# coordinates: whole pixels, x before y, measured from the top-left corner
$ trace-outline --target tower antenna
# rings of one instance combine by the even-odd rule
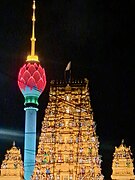
[[[35,44],[36,40],[35,35],[35,20],[36,22],[35,13],[36,8],[35,1],[36,0],[33,0],[33,4],[32,9],[33,9],[32,22],[32,30],[31,45],[31,55],[29,55],[27,56],[27,60],[25,61],[34,61],[39,62],[38,57],[39,56],[35,55]]]

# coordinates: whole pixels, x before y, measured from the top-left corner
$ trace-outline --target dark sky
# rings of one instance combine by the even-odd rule
[[[110,180],[112,159],[115,146],[119,146],[123,137],[127,146],[130,146],[135,158],[134,122],[135,120],[134,105],[135,99],[134,72],[135,67],[134,63],[135,59],[135,15],[134,10],[135,4],[134,0],[130,0],[126,2],[122,1],[84,0],[37,0],[36,6],[37,6],[36,12],[37,18],[36,24],[37,50],[42,66],[45,67],[47,78],[47,85],[46,89],[39,99],[38,124],[38,134],[40,134],[41,123],[44,115],[44,110],[48,102],[49,84],[50,80],[55,79],[63,79],[64,71],[68,62],[72,60],[72,76],[77,79],[87,77],[89,81],[91,99],[91,103],[94,113],[94,119],[97,125],[97,135],[99,136],[100,146],[99,152],[102,156],[102,167],[105,180]],[[3,160],[6,149],[11,147],[14,140],[16,141],[16,145],[20,147],[23,154],[24,111],[24,99],[17,85],[17,78],[19,69],[23,64],[30,50],[31,24],[32,8],[32,0],[1,0],[0,5],[0,87],[1,91],[0,102],[0,160]]]

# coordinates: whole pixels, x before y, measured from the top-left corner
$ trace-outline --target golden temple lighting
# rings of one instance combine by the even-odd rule
[[[86,79],[82,81],[72,82],[68,85],[61,82],[52,82],[51,84],[48,105],[45,111],[45,116],[42,125],[41,133],[39,141],[38,150],[36,158],[36,163],[33,175],[32,176],[32,180],[38,179],[41,180],[43,179],[48,180],[54,179],[57,180],[102,180],[105,179],[101,172],[101,156],[98,154],[99,144],[98,138],[96,134],[96,126],[93,120],[93,114],[90,102],[89,92],[88,85],[87,86],[88,81]]]
[[[15,142],[13,142],[13,145],[11,149],[9,151],[8,149],[5,155],[5,158],[2,163],[0,171],[0,180],[7,180],[5,179],[10,180],[8,179],[13,180],[23,180],[24,178],[24,174],[23,163],[21,155],[20,149],[19,149],[15,146]]]
[[[114,180],[134,180],[135,178],[134,173],[134,169],[132,155],[130,147],[131,146],[127,147],[124,144],[124,140],[122,140],[121,144],[118,148],[116,147],[115,146],[115,151],[113,157],[114,155],[112,166],[112,172],[111,179]]]

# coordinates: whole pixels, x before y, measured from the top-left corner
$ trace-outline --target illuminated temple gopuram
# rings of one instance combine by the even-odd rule
[[[103,180],[103,176],[101,173],[101,158],[98,152],[99,145],[98,138],[96,134],[96,127],[95,123],[93,119],[93,114],[90,102],[88,85],[88,81],[86,79],[83,81],[70,83],[70,84],[59,82],[52,81],[50,87],[49,102],[45,112],[45,116],[42,124],[41,135],[39,141],[38,151],[36,159],[36,163],[32,180],[41,179],[43,176],[47,179],[65,180],[86,179],[96,179]]]
[[[6,155],[5,153],[5,158],[2,163],[1,166],[0,176],[0,180],[23,180],[24,178],[23,179],[24,174],[23,167],[23,163],[21,155],[21,153],[20,149],[15,146],[15,142],[14,142],[12,147],[10,148],[12,149],[7,150]]]
[[[123,139],[121,144],[118,148],[116,147],[115,146],[115,151],[113,157],[114,155],[112,166],[112,174],[111,176],[112,180],[134,180],[135,178],[134,173],[134,169],[132,155],[130,147],[131,146],[127,147],[124,145],[124,141]]]

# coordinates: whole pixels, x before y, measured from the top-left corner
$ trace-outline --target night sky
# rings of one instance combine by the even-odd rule
[[[134,0],[128,2],[112,0],[113,1],[93,0],[37,0],[36,7],[37,5],[36,14],[37,19],[36,24],[36,48],[41,64],[45,68],[47,77],[47,85],[46,89],[39,99],[38,124],[38,136],[40,133],[41,126],[48,100],[49,84],[52,79],[64,79],[64,71],[68,62],[72,61],[72,77],[76,79],[85,77],[89,79],[89,83],[91,103],[94,114],[94,120],[97,125],[96,133],[99,137],[100,147],[99,152],[102,156],[102,172],[106,180],[110,180],[112,160],[115,145],[119,146],[122,139],[125,139],[125,144],[130,147],[135,158],[135,143],[134,136],[135,132],[134,128],[135,114],[134,106],[135,98],[134,74],[135,68],[134,64],[135,58],[135,14],[134,10],[135,4]],[[32,9],[32,0],[1,0],[0,5],[0,93],[0,161],[4,158],[5,151],[11,147],[14,140],[16,141],[16,146],[20,147],[23,155],[24,114],[24,101],[23,96],[20,91],[17,84],[17,80],[19,69],[24,63],[30,51],[31,23]]]

